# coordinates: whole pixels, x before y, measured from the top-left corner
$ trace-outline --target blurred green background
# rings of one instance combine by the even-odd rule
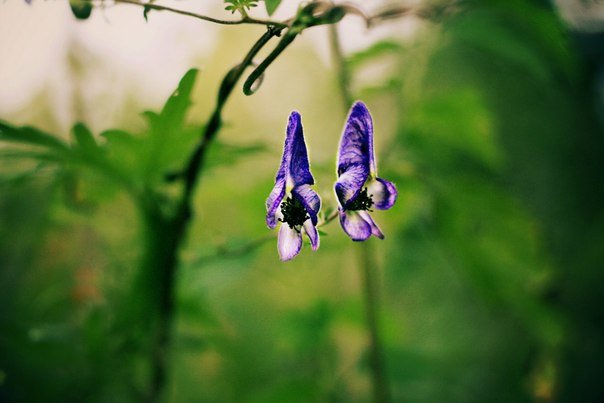
[[[434,22],[408,16],[367,33],[361,24],[340,27],[344,45],[361,32],[371,39],[346,52],[354,97],[365,101],[374,115],[376,147],[380,176],[396,182],[400,195],[393,210],[373,213],[387,239],[371,239],[379,290],[378,313],[391,400],[398,402],[604,402],[604,219],[603,34],[564,23],[549,1],[462,1]],[[237,91],[225,110],[225,126],[212,153],[195,201],[196,214],[183,249],[176,284],[177,299],[165,402],[365,402],[373,399],[359,249],[334,222],[325,227],[319,251],[312,253],[308,244],[294,261],[282,264],[264,221],[264,201],[271,189],[279,161],[287,116],[292,109],[301,111],[313,172],[325,207],[334,206],[335,152],[346,112],[341,105],[337,73],[327,53],[327,29],[305,33],[267,72],[261,91],[249,98]],[[124,336],[149,319],[124,314],[147,291],[135,285],[144,239],[137,207],[119,185],[80,164],[64,164],[33,158],[15,158],[15,149],[0,144],[0,402],[135,402],[150,368],[140,349],[150,335]],[[57,62],[67,73],[68,100],[59,114],[51,85],[44,86],[19,109],[5,108],[1,120],[34,126],[67,139],[76,120],[88,124],[99,144],[110,140],[98,134],[115,127],[145,139],[147,127],[141,111],[159,110],[189,66],[200,68],[182,136],[161,137],[161,148],[177,163],[210,113],[221,76],[241,59],[263,28],[243,26],[217,29],[193,20],[197,30],[212,29],[213,46],[201,52],[190,37],[172,38],[189,53],[181,68],[168,69],[157,98],[148,98],[111,76],[113,59],[97,56],[89,42],[76,40],[78,29],[92,23],[100,32],[118,29],[124,23],[98,13],[75,28]],[[146,30],[167,19],[181,23],[183,18],[150,12]],[[126,167],[145,156],[126,154],[118,155]],[[3,65],[10,65],[13,55],[8,47],[0,50]],[[127,9],[141,21],[141,10]],[[218,0],[211,13],[222,13]],[[382,3],[362,2],[368,9]],[[114,7],[112,16],[127,10]]]

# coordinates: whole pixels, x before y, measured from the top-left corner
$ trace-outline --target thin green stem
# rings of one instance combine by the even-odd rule
[[[241,63],[229,71],[223,80],[220,87],[215,108],[202,135],[201,140],[189,160],[184,172],[185,186],[182,198],[183,206],[187,211],[184,212],[187,218],[190,213],[190,207],[188,207],[193,192],[199,179],[199,173],[204,161],[204,157],[207,149],[214,139],[222,124],[222,111],[229,97],[246,68],[251,65],[256,54],[275,36],[280,35],[282,29],[270,27],[252,47]]]
[[[344,110],[348,110],[352,104],[353,100],[350,87],[350,72],[347,63],[344,59],[336,23],[329,26],[329,37],[332,56],[332,59],[336,68],[339,88]]]
[[[264,72],[269,65],[291,44],[297,35],[288,31],[283,37],[280,41],[276,48],[264,59],[258,67],[253,70],[244,83],[243,88],[244,94],[249,96],[255,92],[254,85],[263,76]]]
[[[373,378],[373,387],[374,401],[377,403],[386,403],[391,401],[384,359],[384,353],[379,330],[379,300],[378,265],[376,260],[375,251],[371,242],[364,242],[358,245],[357,250],[359,258],[365,303],[366,319],[369,332],[370,349],[369,354],[369,362]]]
[[[378,265],[371,242],[364,242],[357,245],[358,260],[360,264],[361,277],[363,286],[363,295],[365,303],[366,318],[369,335],[369,358],[372,377],[374,401],[378,403],[386,403],[391,401],[389,387],[385,368],[383,346],[381,340],[379,329],[379,288],[377,279]],[[340,93],[345,110],[349,108],[353,101],[350,85],[351,79],[350,72],[342,52],[336,24],[331,24],[329,29],[331,49],[333,58],[338,74],[338,81]]]

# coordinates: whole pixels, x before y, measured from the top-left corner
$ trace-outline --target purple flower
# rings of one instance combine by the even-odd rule
[[[343,229],[353,241],[364,241],[373,235],[383,240],[384,235],[375,223],[369,213],[372,207],[382,210],[390,209],[395,203],[398,193],[393,183],[378,177],[373,146],[373,124],[371,115],[364,103],[357,101],[350,110],[344,130],[341,137],[337,169],[338,179],[335,185],[335,191],[339,204],[339,218]]]
[[[308,236],[313,250],[317,250],[319,246],[319,236],[316,227],[318,214],[321,202],[319,196],[310,186],[314,184],[314,180],[310,171],[306,146],[304,140],[300,114],[295,111],[291,113],[286,131],[286,137],[281,164],[276,176],[275,185],[266,202],[267,213],[266,218],[267,226],[272,229],[276,227],[278,222],[282,222],[278,236],[278,248],[280,259],[284,261],[290,260],[300,252],[302,245],[302,232]]]

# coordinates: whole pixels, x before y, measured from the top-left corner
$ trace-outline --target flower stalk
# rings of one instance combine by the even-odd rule
[[[366,322],[369,335],[369,363],[372,377],[373,395],[374,403],[387,403],[391,401],[389,385],[385,367],[383,347],[379,329],[379,290],[377,276],[379,267],[371,242],[363,242],[355,245],[358,256],[359,267],[361,274],[361,280],[363,287],[363,295],[365,306]],[[350,88],[350,74],[341,47],[336,23],[329,27],[331,51],[338,72],[340,93],[345,109],[349,108],[353,101]]]

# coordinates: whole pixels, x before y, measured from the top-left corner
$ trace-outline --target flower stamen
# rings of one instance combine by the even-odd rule
[[[299,228],[303,225],[306,220],[310,218],[305,207],[298,198],[291,196],[293,197],[289,197],[281,203],[281,211],[283,218],[278,220],[288,224],[290,228],[295,229],[299,232]]]
[[[367,195],[367,188],[365,187],[354,200],[351,200],[346,207],[346,210],[353,211],[357,211],[362,210],[367,211],[372,211],[370,209],[374,203],[372,199],[373,195]]]

